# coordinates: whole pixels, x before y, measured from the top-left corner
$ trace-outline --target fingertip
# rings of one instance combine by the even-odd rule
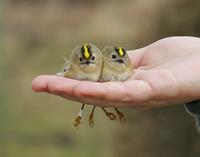
[[[48,79],[47,81],[46,75],[41,75],[36,77],[35,77],[32,82],[32,90],[35,92],[41,92],[45,91],[46,87],[47,89],[47,85]]]

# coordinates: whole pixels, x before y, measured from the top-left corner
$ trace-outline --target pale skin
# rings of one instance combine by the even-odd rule
[[[60,77],[53,75],[41,75],[35,78],[32,83],[32,89],[36,92],[45,92],[63,97],[67,99],[87,104],[94,104],[98,106],[113,107],[131,107],[137,109],[147,109],[151,108],[177,104],[200,99],[200,38],[190,37],[169,37],[155,42],[152,44],[140,49],[129,51],[127,51],[134,65],[135,72],[130,79],[124,82],[107,82],[103,83],[97,82],[81,81]]]

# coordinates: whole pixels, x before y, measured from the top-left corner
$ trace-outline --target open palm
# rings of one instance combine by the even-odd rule
[[[134,107],[135,108],[150,108],[194,100],[200,98],[200,61],[199,63],[200,55],[200,39],[192,37],[172,37],[160,40],[146,47],[137,50],[129,51],[129,55],[134,64],[135,72],[131,78],[124,82],[109,82],[101,83],[97,82],[81,81],[49,75],[42,75],[35,78],[32,83],[33,90],[37,92],[46,92],[64,97],[64,98],[88,104],[94,104],[100,106]]]

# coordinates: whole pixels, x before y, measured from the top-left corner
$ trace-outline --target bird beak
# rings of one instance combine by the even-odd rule
[[[119,60],[117,60],[115,61],[119,63],[123,63],[125,62],[121,59],[117,59]]]
[[[89,65],[91,62],[90,61],[86,61],[85,64]]]
[[[80,64],[84,64],[88,65],[94,62],[88,61],[87,61]]]

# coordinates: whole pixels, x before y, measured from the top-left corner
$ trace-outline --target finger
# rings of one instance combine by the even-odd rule
[[[37,77],[32,81],[32,87],[33,91],[38,92],[46,92],[58,95],[62,95],[71,96],[69,97],[74,96],[74,90],[75,86],[77,86],[80,81],[72,79],[64,78],[65,77],[60,77],[53,75],[41,75]]]
[[[152,97],[153,93],[151,88],[148,83],[145,82],[141,80],[128,80],[130,81],[122,82],[107,82],[103,83],[93,82],[88,82],[84,81],[77,85],[74,89],[74,95],[80,99],[81,100],[85,100],[86,97],[87,99],[88,100],[100,100],[103,102],[118,102],[122,103],[122,102],[126,103],[130,103],[146,101],[150,99]]]
[[[36,77],[35,77],[32,82],[32,90],[36,92],[45,92],[47,89],[48,79],[55,76],[51,75],[41,75]]]
[[[108,101],[104,101],[100,99],[96,99],[84,97],[80,98],[82,99],[71,99],[70,97],[70,100],[72,100],[85,104],[89,105],[93,105],[101,107],[115,107],[120,108],[124,107],[128,108],[127,107],[139,110],[147,109],[151,109],[152,108],[161,106],[164,103],[160,101],[152,101],[136,102],[126,102],[112,101],[114,102]],[[62,96],[65,97],[63,98],[69,99],[69,97]]]
[[[132,50],[128,51],[129,56],[134,66],[134,68],[137,68],[141,65],[143,56],[144,56],[145,51],[146,53],[147,47],[143,47],[145,48],[135,49],[137,50]]]
[[[152,94],[152,92],[151,88],[146,82],[139,80],[131,80],[124,82],[109,82],[101,83],[97,82],[81,81],[70,79],[49,75],[43,75],[39,76],[33,80],[33,85],[32,87],[34,91],[39,92],[48,92],[54,94],[59,95],[68,99],[82,102],[86,102],[92,104],[93,103],[100,105],[102,104],[105,105],[108,103],[112,105],[118,105],[123,103],[127,104],[134,103],[142,102],[146,101],[151,98]]]

